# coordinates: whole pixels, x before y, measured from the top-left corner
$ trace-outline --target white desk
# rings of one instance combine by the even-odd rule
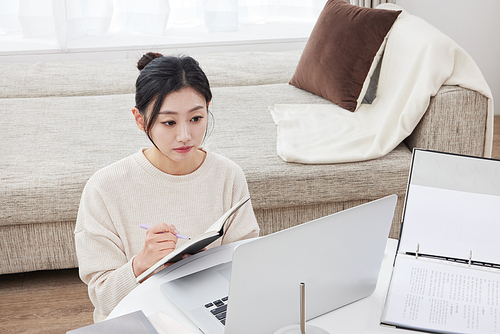
[[[141,310],[148,316],[160,311],[168,315],[196,333],[202,333],[193,322],[168,299],[160,290],[160,285],[165,282],[208,267],[221,263],[230,261],[235,243],[214,248],[188,258],[189,261],[182,261],[182,266],[178,263],[167,268],[147,280],[135,289],[117,305],[108,318],[112,318],[136,311]],[[394,257],[398,240],[388,239],[380,274],[375,292],[366,298],[311,320],[308,323],[326,330],[332,334],[337,333],[409,333],[411,332],[379,325],[386,293],[389,285]]]

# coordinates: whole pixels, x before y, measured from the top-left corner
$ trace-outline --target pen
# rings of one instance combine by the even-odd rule
[[[183,235],[179,233],[175,234],[176,237],[182,239],[190,239],[190,238]],[[150,226],[145,224],[141,224],[140,227],[147,230],[148,229],[152,227]]]

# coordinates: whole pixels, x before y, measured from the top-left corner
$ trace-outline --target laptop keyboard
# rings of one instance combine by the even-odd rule
[[[226,314],[228,297],[227,296],[222,298],[206,304],[204,305],[206,309],[210,311],[210,313],[214,315],[217,319],[219,321],[224,325],[225,325]]]

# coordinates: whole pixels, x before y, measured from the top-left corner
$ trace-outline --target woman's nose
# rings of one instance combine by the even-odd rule
[[[178,126],[177,140],[180,142],[186,142],[190,140],[191,138],[189,126],[188,124],[180,124],[179,128]]]

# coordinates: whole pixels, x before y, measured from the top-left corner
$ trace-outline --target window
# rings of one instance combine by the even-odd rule
[[[282,27],[284,36],[290,36],[290,27],[305,30],[300,36],[308,36],[326,0],[140,0],[9,0],[0,3],[0,39],[2,45],[0,53],[17,52],[32,50],[55,50],[60,52],[97,49],[121,48],[148,45],[156,46],[179,43],[202,43],[203,41],[244,40],[255,38],[250,35],[255,32],[265,35]]]

